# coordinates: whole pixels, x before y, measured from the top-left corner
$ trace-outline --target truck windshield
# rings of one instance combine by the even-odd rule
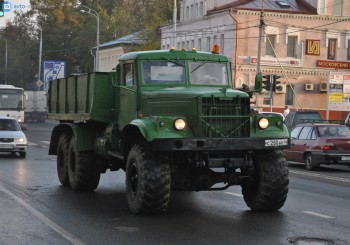
[[[142,61],[142,79],[144,84],[159,84],[180,83],[184,83],[185,75],[185,65],[183,61],[178,61],[174,62],[168,61]]]
[[[228,80],[227,67],[226,63],[222,63],[203,61],[201,62],[190,62],[190,80],[192,84],[209,85],[228,85]]]

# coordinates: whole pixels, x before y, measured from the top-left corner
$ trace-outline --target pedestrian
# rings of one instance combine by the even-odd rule
[[[285,106],[285,107],[283,114],[284,118],[285,117],[289,114],[290,110],[288,106]]]

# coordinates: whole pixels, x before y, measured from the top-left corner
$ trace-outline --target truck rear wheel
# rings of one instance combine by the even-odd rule
[[[78,191],[92,191],[96,189],[99,183],[100,177],[100,172],[97,164],[95,163],[94,154],[93,152],[82,152],[76,151],[75,137],[73,136],[70,141],[68,153],[68,168],[69,182],[72,189]]]
[[[287,197],[289,180],[287,163],[282,150],[271,150],[267,151],[260,151],[253,154],[253,160],[255,167],[249,174],[249,178],[242,183],[242,194],[247,205],[254,211],[275,211],[281,208],[284,204]]]
[[[70,140],[70,138],[67,134],[63,133],[60,137],[58,142],[57,151],[57,172],[60,183],[64,186],[69,186],[68,166],[68,152]]]
[[[170,172],[170,166],[167,159],[155,159],[154,155],[147,148],[145,144],[139,144],[132,147],[129,153],[126,166],[126,194],[129,208],[132,213],[139,214],[160,213],[166,210],[169,201],[171,185]]]

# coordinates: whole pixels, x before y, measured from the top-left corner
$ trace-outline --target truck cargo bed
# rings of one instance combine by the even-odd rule
[[[115,88],[112,84],[113,73],[96,72],[77,76],[71,76],[67,78],[54,80],[50,82],[48,98],[49,107],[48,118],[50,119],[66,121],[82,121],[93,120],[108,123],[113,122],[115,114]]]

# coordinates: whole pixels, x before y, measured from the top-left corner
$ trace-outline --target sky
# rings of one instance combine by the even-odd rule
[[[26,11],[30,9],[30,0],[5,0],[5,4],[4,8],[5,12],[5,16],[0,18],[0,28],[4,28],[6,24],[6,21],[11,20],[14,16],[14,12],[15,10]]]

